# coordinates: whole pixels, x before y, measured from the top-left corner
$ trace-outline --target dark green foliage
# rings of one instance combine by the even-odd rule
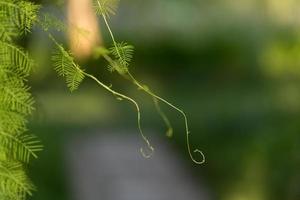
[[[26,33],[30,32],[32,25],[36,22],[37,18],[37,12],[39,8],[40,7],[36,5],[29,2],[16,0],[0,0],[0,39],[3,41],[11,41],[13,38]]]
[[[27,194],[32,195],[32,190],[34,190],[34,187],[24,172],[24,169],[21,163],[13,161],[0,161],[0,174],[1,180],[0,191],[1,191],[0,195],[1,199],[6,200],[12,200],[25,199]]]
[[[0,0],[0,200],[20,200],[25,199],[27,195],[31,195],[34,187],[27,177],[23,167],[29,162],[31,157],[36,158],[36,153],[42,150],[42,147],[35,136],[26,133],[27,116],[31,114],[34,109],[33,107],[34,101],[30,92],[30,88],[26,85],[26,81],[34,64],[33,60],[29,58],[28,53],[12,42],[18,37],[29,32],[32,26],[36,22],[37,16],[38,6],[26,1],[6,0]]]

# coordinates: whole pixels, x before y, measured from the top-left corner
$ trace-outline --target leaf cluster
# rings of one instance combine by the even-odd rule
[[[64,77],[66,81],[66,83],[71,92],[75,91],[83,80],[85,76],[84,77],[84,72],[77,63],[74,62],[74,59],[70,52],[69,52],[50,35],[50,39],[51,38],[55,45],[55,51],[53,52],[52,59],[51,57],[54,67],[55,71],[59,74],[57,75]]]
[[[161,108],[159,103],[163,103],[180,114],[184,121],[186,138],[187,150],[192,161],[197,164],[203,164],[205,161],[205,155],[198,149],[191,150],[189,138],[190,138],[190,134],[187,116],[183,110],[161,97],[157,95],[145,85],[136,80],[129,70],[130,63],[133,57],[134,47],[124,42],[116,42],[114,35],[108,21],[110,15],[115,15],[118,4],[118,0],[93,0],[93,6],[96,14],[100,16],[103,20],[111,38],[113,46],[107,49],[103,47],[99,47],[95,49],[94,54],[95,58],[103,57],[108,63],[108,70],[111,72],[116,72],[123,77],[129,80],[141,90],[148,94],[153,100],[156,110],[164,122],[167,128],[166,135],[170,138],[173,134],[173,128],[168,118]],[[59,75],[65,77],[68,88],[72,91],[76,90],[83,80],[85,76],[94,80],[102,87],[107,90],[121,100],[125,99],[134,104],[136,108],[137,114],[138,129],[143,139],[151,153],[147,155],[143,149],[141,149],[142,155],[147,158],[151,156],[154,150],[154,149],[147,138],[143,133],[141,126],[141,117],[139,104],[135,100],[128,96],[115,91],[111,87],[104,84],[94,76],[83,71],[76,63],[71,53],[67,51],[50,35],[50,37],[56,46],[56,50],[52,57],[55,69]],[[202,161],[194,158],[193,152],[198,154],[202,157]]]
[[[37,20],[37,13],[39,9],[39,6],[34,4],[30,2],[17,0],[0,0],[0,37],[1,41],[12,41],[12,39],[17,37],[21,35],[27,34],[31,29],[34,24]]]
[[[119,3],[119,0],[93,0],[93,6],[96,14],[99,15],[103,15],[107,17],[109,17],[111,15],[115,15],[116,13],[117,8]]]
[[[126,44],[128,43],[122,42],[120,43],[116,43],[116,45],[110,48],[109,51],[111,55],[112,55],[114,59],[113,62],[110,63],[108,67],[109,71],[113,72],[116,71],[121,74],[125,74],[128,72],[128,68],[131,61],[133,57],[134,49],[135,48],[131,45]]]
[[[13,41],[22,35],[27,34],[36,21],[38,12],[39,6],[26,1],[8,0],[0,0],[0,200],[21,200],[25,199],[27,195],[31,195],[34,187],[26,174],[24,168],[31,158],[37,158],[37,152],[42,150],[42,146],[35,136],[26,132],[27,117],[31,114],[34,109],[33,105],[34,101],[30,92],[30,88],[27,85],[27,79],[34,65],[33,61],[25,50],[17,46]]]

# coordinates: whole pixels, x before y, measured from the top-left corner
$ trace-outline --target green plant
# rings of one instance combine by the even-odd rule
[[[37,152],[42,150],[42,146],[35,136],[27,133],[27,117],[32,114],[34,101],[30,92],[30,88],[26,84],[31,71],[35,64],[26,51],[17,45],[15,41],[21,37],[29,33],[34,24],[40,25],[44,31],[48,32],[48,27],[53,27],[59,31],[66,31],[64,24],[50,15],[43,15],[42,18],[38,19],[39,6],[23,0],[0,0],[0,200],[19,200],[26,199],[27,195],[31,195],[35,188],[26,175],[25,169],[31,158],[37,158]],[[102,17],[113,41],[113,46],[108,49],[101,47],[95,48],[95,53],[103,58],[109,63],[108,70],[112,72],[116,72],[133,83],[141,90],[150,95],[153,99],[154,104],[157,111],[168,128],[167,132],[167,136],[171,137],[173,133],[173,129],[169,120],[163,111],[160,107],[159,102],[166,104],[180,113],[184,118],[186,133],[187,147],[191,158],[195,163],[200,164],[205,162],[204,154],[197,149],[193,152],[200,153],[203,158],[203,161],[197,161],[192,154],[189,142],[189,129],[186,114],[180,109],[164,99],[157,95],[145,85],[138,82],[130,72],[128,68],[132,58],[134,47],[124,42],[117,43],[108,23],[108,19],[111,14],[115,14],[118,0],[94,0],[95,12]],[[145,136],[141,127],[141,119],[140,106],[134,99],[115,90],[103,83],[93,75],[88,73],[76,63],[71,53],[63,48],[49,32],[49,37],[56,45],[56,50],[52,57],[55,68],[59,75],[65,77],[67,85],[71,91],[76,90],[85,77],[90,78],[110,93],[117,97],[118,100],[126,100],[131,103],[135,107],[137,114],[137,123],[139,131],[149,150],[147,151],[141,148],[142,155],[147,158],[151,156],[154,150],[146,136]]]
[[[30,162],[31,157],[37,158],[37,152],[42,150],[42,146],[34,135],[28,134],[26,126],[27,120],[27,116],[31,114],[34,109],[33,106],[34,101],[30,93],[29,87],[26,85],[27,79],[34,64],[33,60],[29,56],[27,52],[14,43],[18,38],[30,32],[31,27],[37,21],[38,6],[26,1],[8,0],[0,0],[0,200],[20,200],[25,199],[27,195],[31,195],[34,187],[28,178],[25,172],[26,164]]]
[[[189,139],[190,132],[188,124],[188,120],[186,115],[184,111],[168,101],[154,93],[147,85],[143,84],[136,80],[129,70],[129,65],[132,58],[133,54],[134,47],[124,42],[117,43],[108,22],[108,19],[111,14],[114,15],[116,12],[118,0],[94,0],[94,7],[97,14],[102,17],[103,20],[112,39],[113,45],[109,50],[103,52],[108,52],[107,54],[103,54],[103,56],[109,64],[109,69],[112,73],[115,71],[123,77],[129,80],[140,89],[152,97],[157,111],[160,115],[168,128],[167,131],[167,136],[171,137],[173,133],[173,129],[169,120],[162,110],[159,105],[159,101],[167,105],[181,114],[184,119],[185,125],[186,135],[186,139],[188,152],[192,161],[197,164],[201,164],[205,162],[205,157],[203,153],[199,149],[195,149],[193,153],[200,153],[203,159],[199,161],[194,158],[192,154]],[[108,55],[109,53],[112,57],[112,58]]]
[[[134,47],[124,42],[116,42],[114,35],[108,21],[110,15],[114,15],[116,12],[118,0],[93,0],[95,11],[97,15],[101,16],[104,22],[112,40],[113,46],[109,48],[99,47],[95,48],[95,53],[96,57],[103,57],[108,63],[108,70],[112,72],[116,72],[120,75],[134,84],[141,90],[150,95],[153,100],[156,109],[158,113],[167,126],[167,136],[171,137],[173,134],[173,129],[168,118],[162,110],[159,104],[161,102],[180,113],[184,120],[186,135],[186,142],[189,155],[193,162],[197,164],[203,164],[205,161],[205,156],[199,149],[195,149],[193,152],[201,154],[202,160],[198,161],[193,155],[190,145],[190,133],[187,116],[184,111],[168,101],[154,93],[147,85],[143,84],[136,80],[129,70],[129,65],[133,57]],[[124,99],[134,104],[137,111],[137,120],[139,132],[146,143],[150,151],[147,155],[141,147],[141,152],[144,157],[150,157],[154,150],[149,141],[144,134],[142,130],[140,121],[141,119],[140,109],[138,103],[133,99],[116,91],[102,82],[93,75],[89,74],[76,63],[71,53],[64,49],[62,45],[57,42],[50,34],[49,36],[55,44],[57,49],[52,58],[56,70],[60,76],[65,76],[67,84],[70,90],[73,91],[78,88],[84,77],[90,78],[97,82],[99,85],[114,95],[120,100]]]
[[[143,133],[141,126],[141,119],[140,108],[137,102],[131,98],[114,90],[110,87],[106,85],[94,76],[86,72],[75,62],[73,57],[70,52],[66,51],[62,45],[57,42],[53,36],[49,34],[50,39],[53,41],[56,46],[56,50],[52,56],[52,60],[56,70],[59,75],[65,77],[67,85],[71,92],[76,90],[85,77],[87,77],[93,80],[102,87],[117,97],[118,100],[122,100],[124,99],[128,101],[134,105],[136,109],[137,113],[137,122],[140,133],[142,137],[147,144],[148,148],[151,150],[150,154],[145,153],[145,152],[141,147],[141,152],[144,157],[150,157],[154,149],[146,137]]]

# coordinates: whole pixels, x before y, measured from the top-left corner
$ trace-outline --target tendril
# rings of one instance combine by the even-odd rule
[[[195,159],[192,153],[190,145],[189,137],[190,133],[188,124],[188,120],[186,115],[183,110],[180,109],[176,106],[159,96],[154,93],[145,85],[144,85],[137,81],[129,71],[127,71],[126,76],[123,74],[119,74],[122,76],[128,79],[128,76],[130,81],[138,87],[138,89],[142,90],[152,97],[154,101],[154,103],[158,112],[164,121],[168,128],[167,135],[172,135],[173,133],[173,129],[169,120],[165,114],[162,111],[158,103],[159,100],[172,108],[178,112],[183,116],[185,124],[186,140],[188,152],[190,157],[193,162],[197,164],[201,164],[205,163],[205,156],[203,152],[198,149],[196,149],[192,152],[196,153],[200,153],[203,160],[199,160]],[[103,56],[109,63],[113,63],[113,60],[107,55]],[[142,149],[141,150],[141,151],[144,157],[147,157]],[[151,149],[151,145],[149,146],[148,144],[149,150],[150,148],[152,153],[154,151]],[[147,144],[147,138],[146,140],[144,139]]]
[[[146,136],[145,136],[141,127],[141,115],[140,108],[137,102],[131,98],[118,92],[117,92],[110,87],[106,85],[100,81],[95,77],[92,75],[85,72],[83,72],[86,76],[92,79],[105,89],[112,93],[113,95],[118,97],[120,99],[125,99],[134,104],[135,107],[137,112],[137,119],[138,129],[141,136],[143,140],[146,144],[150,152],[151,153],[146,153],[144,149],[143,151],[143,148],[140,148],[140,151],[144,158],[149,158],[153,155],[154,151],[154,148],[149,141]]]
[[[131,74],[128,69],[127,71],[126,69],[126,73],[118,73],[122,76],[125,77],[129,76],[129,78],[138,88],[142,90],[148,94],[153,98],[156,109],[164,121],[168,128],[167,135],[171,135],[173,134],[173,130],[170,122],[159,106],[158,101],[160,101],[164,103],[172,108],[178,112],[183,116],[185,124],[186,140],[188,152],[190,157],[193,162],[197,164],[201,164],[205,163],[205,157],[203,153],[203,152],[198,149],[196,149],[192,152],[201,154],[203,160],[199,160],[195,159],[191,151],[190,143],[189,138],[190,134],[189,129],[187,117],[183,110],[180,109],[171,103],[152,92],[149,88],[145,85],[140,84]],[[143,139],[147,144],[148,148],[152,151],[151,152],[148,156],[142,148],[140,150],[143,156],[147,158],[148,157],[152,155],[154,151],[153,147],[151,146],[148,140],[144,135],[140,127],[140,113],[139,108],[136,102],[133,100],[127,97],[126,99],[132,102],[136,105],[137,109],[138,117],[138,122],[139,130]],[[110,27],[107,19],[104,13],[102,11],[102,14],[101,14],[107,28],[119,58],[122,58],[114,36]],[[115,63],[116,62],[107,55],[104,55],[104,57],[113,67]],[[99,6],[100,10],[104,10],[103,9],[99,1],[97,1]]]
[[[155,107],[159,115],[160,115],[166,126],[167,127],[166,136],[171,138],[173,135],[173,129],[170,121],[166,115],[161,108],[157,99],[158,98],[152,97]]]
[[[178,112],[183,116],[185,124],[186,140],[187,147],[189,155],[192,161],[197,164],[201,164],[205,163],[205,156],[203,152],[198,149],[196,149],[192,152],[196,153],[200,153],[202,158],[202,160],[199,160],[195,159],[193,155],[191,150],[189,138],[190,134],[187,117],[184,111],[180,109],[176,106],[164,99],[152,92],[149,88],[144,86],[141,84],[128,72],[129,77],[131,78],[134,84],[138,86],[141,90],[143,90],[154,98],[158,101],[158,100],[164,103],[172,108]]]

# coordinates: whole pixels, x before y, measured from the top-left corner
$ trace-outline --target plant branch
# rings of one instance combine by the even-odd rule
[[[102,87],[114,95],[121,98],[121,99],[125,99],[134,104],[135,107],[137,111],[137,122],[139,131],[142,138],[145,142],[150,151],[150,153],[148,154],[142,149],[144,148],[140,148],[140,151],[145,158],[150,158],[152,155],[154,151],[154,148],[150,143],[146,136],[145,136],[141,127],[141,114],[139,106],[137,102],[131,98],[118,92],[117,92],[110,87],[106,85],[100,81],[95,77],[92,75],[85,72],[83,72],[85,76],[86,76],[94,80],[95,81]]]

